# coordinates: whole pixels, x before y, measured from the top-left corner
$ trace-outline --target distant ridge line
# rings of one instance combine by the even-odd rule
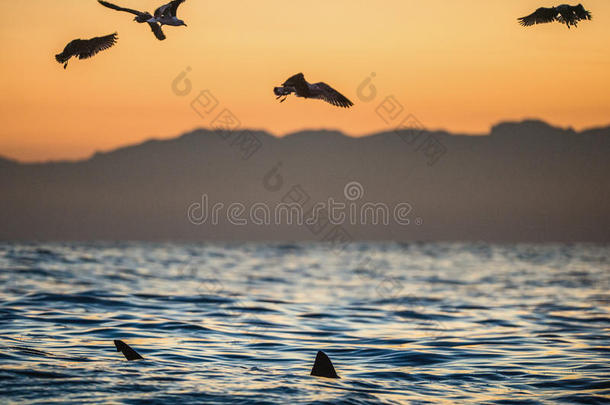
[[[561,132],[571,135],[601,135],[605,133],[610,137],[610,125],[606,126],[593,127],[577,131],[570,127],[564,127],[554,126],[542,120],[534,119],[526,119],[519,121],[502,121],[492,126],[488,133],[462,133],[452,132],[442,129],[422,129],[422,133],[451,137],[470,136],[479,138],[489,136],[495,137],[500,136],[508,136],[524,130],[541,130],[545,132]],[[140,142],[125,145],[104,151],[96,151],[88,157],[72,159],[60,159],[35,162],[23,162],[0,155],[0,166],[15,165],[41,165],[48,164],[81,163],[106,155],[134,150],[148,145],[179,141],[193,136],[216,135],[216,130],[208,128],[197,128],[176,136],[165,138],[150,138]],[[260,129],[243,129],[227,132],[232,133],[250,132],[264,138],[283,141],[301,140],[305,138],[311,138],[324,139],[324,137],[349,140],[365,140],[372,137],[396,135],[397,130],[390,128],[389,129],[358,136],[349,135],[342,131],[334,129],[305,129],[292,132],[279,136]]]

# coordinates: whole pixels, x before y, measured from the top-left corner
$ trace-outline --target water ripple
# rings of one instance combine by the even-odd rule
[[[51,402],[172,403],[293,403],[322,404],[471,403],[502,404],[607,403],[610,393],[610,336],[610,248],[602,245],[513,245],[408,243],[353,244],[337,252],[326,245],[307,244],[179,245],[180,244],[110,243],[0,244],[0,402],[25,403]],[[317,351],[322,349],[333,359],[341,380],[328,380],[308,376]],[[128,363],[114,347],[113,339],[125,339],[145,357],[144,361]]]

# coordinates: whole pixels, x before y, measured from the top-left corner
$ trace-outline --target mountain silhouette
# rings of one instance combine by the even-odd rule
[[[0,168],[12,166],[19,164],[17,162],[9,159],[3,158],[1,155],[0,157]]]
[[[390,221],[388,226],[345,222],[341,227],[350,240],[427,240],[512,242],[523,241],[610,241],[610,158],[610,127],[579,131],[554,127],[540,121],[498,123],[487,135],[451,134],[443,131],[391,130],[360,138],[349,137],[337,131],[303,131],[279,138],[262,131],[217,132],[212,130],[197,130],[169,140],[153,140],[103,153],[81,161],[26,164],[0,158],[0,224],[0,240],[162,240],[189,241],[334,240],[329,229],[283,223],[276,225],[233,225],[222,214],[217,224],[207,221],[189,221],[187,210],[202,203],[202,196],[207,195],[209,205],[223,202],[225,209],[232,203],[242,203],[246,208],[260,202],[272,207],[299,194],[307,196],[306,206],[331,199],[344,203],[383,203],[392,208],[406,202],[411,208],[408,226]],[[363,192],[356,201],[346,199],[345,186],[356,181]],[[259,149],[248,148],[254,138]]]

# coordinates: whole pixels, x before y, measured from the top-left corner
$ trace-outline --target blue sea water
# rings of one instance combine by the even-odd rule
[[[452,403],[503,404],[608,403],[610,396],[610,246],[588,245],[395,244],[389,243],[334,246],[319,244],[230,244],[66,243],[46,244],[0,243],[0,403],[246,403],[351,403]],[[309,373],[318,349],[329,354],[341,379],[312,378]],[[114,348],[113,339],[123,339],[145,357],[144,361],[128,362]]]

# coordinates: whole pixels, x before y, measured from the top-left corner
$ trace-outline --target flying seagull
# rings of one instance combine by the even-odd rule
[[[117,32],[106,36],[96,37],[86,40],[80,39],[76,39],[67,44],[63,51],[59,54],[55,55],[57,62],[64,64],[64,69],[66,69],[70,58],[77,55],[79,59],[84,59],[92,57],[99,52],[107,49],[113,46],[119,38]]]
[[[298,73],[284,82],[281,87],[274,87],[274,93],[277,99],[283,98],[279,101],[284,102],[290,93],[295,93],[297,97],[320,99],[339,107],[350,108],[353,104],[351,101],[330,86],[323,82],[311,84],[305,80],[303,73]]]
[[[577,6],[572,6],[565,4],[555,7],[547,8],[543,7],[539,8],[532,14],[518,19],[520,24],[523,26],[531,26],[536,24],[549,23],[554,21],[558,21],[562,24],[566,24],[569,29],[572,26],[577,27],[579,21],[584,20],[591,20],[592,17],[590,12],[584,8],[582,4],[578,4]]]
[[[141,23],[148,23],[157,40],[165,40],[166,37],[162,29],[162,25],[168,25],[177,26],[186,25],[184,22],[176,17],[177,9],[185,0],[174,0],[156,9],[153,16],[148,12],[144,12],[128,8],[124,8],[103,0],[98,0],[99,3],[104,6],[115,10],[127,12],[135,15],[134,21]]]

